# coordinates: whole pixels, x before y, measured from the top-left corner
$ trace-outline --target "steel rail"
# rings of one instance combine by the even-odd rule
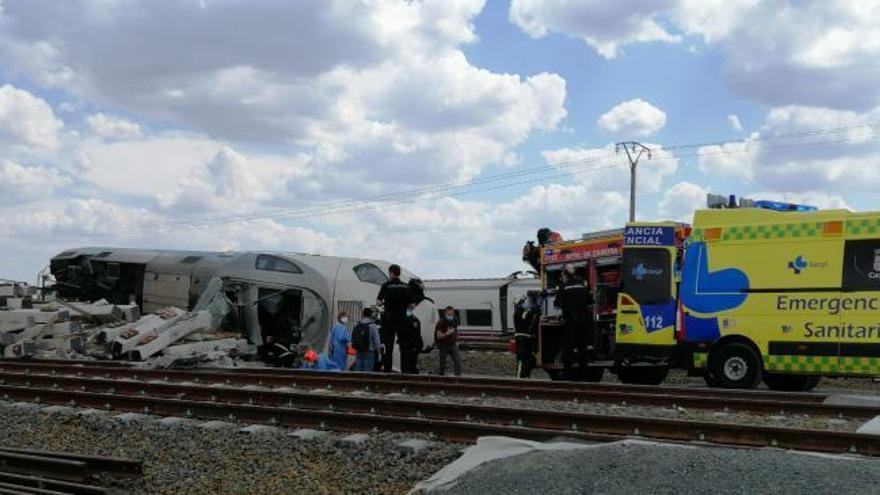
[[[880,415],[880,406],[823,404],[798,400],[802,393],[789,400],[764,399],[762,394],[750,399],[709,396],[679,395],[666,390],[654,388],[639,388],[637,392],[622,392],[617,390],[534,388],[524,390],[514,387],[468,383],[449,384],[442,382],[408,382],[403,384],[382,379],[349,380],[346,374],[311,373],[285,377],[272,375],[205,372],[116,369],[102,367],[97,369],[75,367],[47,370],[6,371],[0,363],[0,383],[54,385],[58,383],[72,383],[76,386],[86,386],[76,379],[89,376],[110,380],[92,384],[105,390],[125,387],[127,383],[134,383],[135,388],[146,382],[157,388],[156,381],[225,385],[249,385],[303,388],[325,388],[333,390],[361,390],[375,392],[398,392],[416,394],[480,397],[490,396],[532,400],[573,401],[664,407],[682,407],[698,409],[736,411],[756,413],[820,415],[859,419],[870,418]],[[175,393],[187,392],[182,389]],[[779,394],[767,394],[775,397]]]
[[[23,474],[50,477],[67,481],[74,481],[78,482],[87,480],[90,474],[87,463],[79,461],[42,456],[37,454],[32,454],[8,452],[0,452],[0,470]]]
[[[111,475],[115,477],[135,477],[143,475],[142,462],[114,457],[89,455],[50,451],[0,447],[0,454],[5,453],[32,455],[49,458],[67,460],[85,463],[89,472],[94,473],[103,473]]]
[[[880,436],[845,432],[675,420],[641,417],[628,417],[429,402],[417,402],[417,410],[403,403],[394,413],[376,408],[371,413],[195,400],[136,395],[0,385],[0,393],[7,399],[139,412],[143,413],[302,427],[327,428],[346,431],[371,431],[375,429],[432,433],[450,441],[470,442],[483,435],[505,435],[538,440],[545,440],[565,436],[590,441],[610,441],[632,436],[664,441],[692,442],[749,447],[762,447],[766,446],[832,453],[848,452],[880,457]]]
[[[108,489],[96,486],[70,482],[41,477],[24,475],[0,471],[0,483],[20,487],[19,489],[27,492],[36,489],[40,489],[47,490],[59,493],[71,493],[83,495],[101,495],[111,493]]]
[[[294,400],[311,402],[319,400],[323,402],[314,407],[341,407],[347,402],[369,401],[374,402],[381,401],[381,396],[367,399],[355,396],[330,396],[307,392],[284,390],[255,390],[251,388],[229,387],[232,383],[216,381],[213,386],[198,385],[194,386],[178,379],[178,383],[137,380],[127,380],[124,376],[86,377],[55,374],[8,372],[0,370],[0,384],[49,387],[101,392],[106,391],[133,394],[157,394],[164,397],[185,397],[212,400],[217,400],[218,395],[226,398],[233,397],[242,402],[280,405]],[[669,407],[689,407],[712,410],[722,409],[755,413],[820,415],[861,419],[872,418],[880,415],[880,406],[818,404],[809,402],[765,400],[728,399],[721,404],[716,398],[704,397],[677,396],[665,394],[654,394],[587,391],[576,395],[575,399],[585,402],[591,402]],[[552,400],[561,400],[555,390],[544,393]],[[520,399],[533,396],[523,396],[521,391],[512,390],[511,395]],[[561,394],[565,400],[571,400],[572,391],[565,391]],[[478,395],[476,390],[471,396]]]
[[[384,392],[402,392],[445,393],[451,395],[494,395],[507,396],[511,393],[521,397],[525,395],[535,398],[549,390],[559,399],[564,398],[561,391],[588,392],[596,391],[703,397],[725,400],[734,398],[768,400],[779,400],[822,403],[828,396],[823,394],[766,391],[653,386],[509,379],[485,377],[453,377],[445,376],[347,372],[343,373],[275,368],[204,368],[185,370],[165,370],[133,367],[93,366],[89,364],[20,360],[0,361],[0,370],[33,370],[45,372],[71,372],[83,376],[129,376],[133,379],[188,380],[209,383],[234,383],[270,386],[289,386],[298,385],[319,387],[328,386],[343,389],[367,389]],[[565,400],[572,400],[578,396],[573,395]]]

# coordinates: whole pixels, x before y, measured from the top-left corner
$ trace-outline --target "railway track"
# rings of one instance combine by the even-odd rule
[[[827,396],[819,394],[670,387],[516,380],[509,379],[363,373],[325,373],[303,370],[260,369],[212,370],[162,370],[29,361],[0,361],[0,383],[20,384],[52,381],[42,375],[72,376],[138,381],[155,381],[239,386],[282,387],[304,389],[325,388],[340,391],[359,391],[416,395],[439,395],[463,397],[496,397],[533,400],[589,402],[611,404],[665,407],[677,407],[734,412],[778,414],[797,414],[866,419],[880,415],[880,402],[877,406],[824,404]]]
[[[286,386],[321,383],[337,391],[351,379],[364,381],[365,375],[322,374],[311,372],[270,372],[164,371],[94,366],[1,362],[0,367],[0,395],[5,399],[123,411],[299,427],[327,428],[346,431],[369,431],[374,429],[429,432],[451,441],[469,442],[483,435],[505,435],[541,440],[565,436],[599,443],[631,436],[677,442],[695,442],[752,447],[768,446],[825,452],[849,452],[880,457],[880,437],[856,433],[595,414],[564,412],[554,410],[447,403],[426,397],[391,398],[384,396],[320,393],[313,391],[264,389],[244,386],[270,383]],[[877,408],[831,406],[819,403],[794,400],[781,407],[778,397],[772,408],[787,410],[815,408],[813,414],[844,415],[863,418],[877,414]],[[692,394],[670,399],[713,399],[717,410],[733,403],[745,408],[747,403],[761,403],[754,396],[780,394],[751,392],[752,400],[699,396],[694,389],[686,389]],[[446,385],[434,378],[421,381],[410,378],[402,380],[407,386],[435,384],[458,389],[483,379],[457,379]],[[574,383],[558,390],[570,395],[580,391]],[[519,394],[540,392],[540,386],[526,386]],[[375,375],[373,381],[394,381],[395,376]],[[591,393],[597,384],[592,385],[583,393]],[[720,393],[724,396],[742,395],[738,393]]]
[[[120,478],[136,477],[142,475],[142,464],[138,461],[117,458],[25,449],[4,448],[0,447],[0,493],[9,494],[82,494],[93,495],[114,493],[110,490],[90,483],[99,475],[104,475]]]

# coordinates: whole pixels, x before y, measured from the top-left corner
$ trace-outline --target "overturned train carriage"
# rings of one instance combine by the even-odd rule
[[[388,263],[383,261],[289,253],[249,252],[215,252],[89,247],[64,251],[51,259],[50,265],[59,297],[67,299],[94,300],[103,298],[115,304],[137,303],[145,313],[170,306],[191,309],[212,278],[221,277],[224,293],[236,309],[227,318],[223,327],[241,330],[251,343],[259,345],[269,337],[319,348],[326,346],[328,332],[338,311],[347,310],[354,324],[364,307],[374,304],[381,284],[387,280]],[[417,315],[423,318],[423,335],[427,344],[433,343],[431,325],[436,319],[434,306],[426,301],[417,307]],[[403,280],[414,276],[404,270]]]

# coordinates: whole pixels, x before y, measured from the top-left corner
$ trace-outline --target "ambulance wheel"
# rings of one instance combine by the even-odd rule
[[[740,389],[753,389],[760,383],[762,375],[762,363],[759,355],[751,346],[740,342],[731,342],[718,349],[710,359],[711,373],[721,388]]]
[[[650,385],[660,385],[665,379],[668,372],[668,368],[656,366],[642,366],[636,367],[624,366],[620,366],[616,369],[616,373],[620,381],[625,384]]]
[[[705,383],[710,387],[716,388],[721,386],[720,382],[710,370],[706,370],[703,376]]]
[[[803,392],[811,390],[816,387],[821,380],[822,377],[806,375],[798,375],[776,374],[766,373],[763,380],[769,389],[779,391]]]

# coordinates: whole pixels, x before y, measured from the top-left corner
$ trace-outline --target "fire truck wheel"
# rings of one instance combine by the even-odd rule
[[[715,356],[710,357],[711,372],[721,388],[750,389],[754,388],[760,383],[762,376],[762,363],[759,355],[751,346],[740,342],[730,342],[717,350]]]
[[[584,381],[591,382],[601,382],[604,374],[604,368],[589,367],[585,370],[584,377]]]
[[[550,369],[546,370],[546,371],[552,382],[553,381],[562,381],[563,379],[563,375],[561,370],[548,370]]]
[[[821,380],[819,376],[765,373],[764,382],[770,390],[801,392],[811,390],[816,387]]]
[[[660,385],[665,379],[668,372],[667,368],[656,366],[642,366],[636,367],[624,366],[620,366],[616,368],[616,373],[620,381],[626,384],[651,385]]]

